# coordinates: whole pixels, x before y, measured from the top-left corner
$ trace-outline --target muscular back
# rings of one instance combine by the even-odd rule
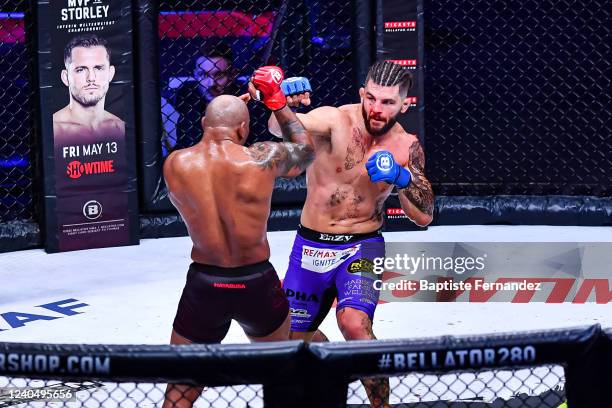
[[[275,178],[281,175],[294,176],[300,172],[291,156],[297,148],[288,143],[259,143],[247,148],[227,140],[217,141],[204,141],[191,148],[180,150],[170,155],[164,166],[164,173],[171,200],[185,221],[193,243],[192,259],[199,263],[230,267],[260,262],[268,259],[270,253],[266,233],[272,193]]]

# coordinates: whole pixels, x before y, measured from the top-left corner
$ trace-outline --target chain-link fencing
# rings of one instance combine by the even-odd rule
[[[370,399],[363,385],[358,381],[349,384],[346,405],[351,408],[367,408],[373,406],[382,406],[382,401],[387,401],[394,408],[407,407],[418,407],[445,408],[452,407],[473,408],[478,407],[507,408],[557,408],[565,401],[563,368],[559,366],[544,366],[518,370],[493,370],[440,375],[419,373],[389,378],[389,393],[378,399]],[[88,381],[58,381],[0,377],[0,407],[7,407],[25,403],[32,406],[47,404],[54,407],[123,408],[178,407],[190,401],[194,407],[237,408],[255,408],[264,406],[262,385],[241,385],[229,387],[193,387],[182,385],[175,386],[175,393],[168,392],[167,384],[157,383],[119,383]],[[292,406],[289,400],[286,406]],[[377,396],[375,390],[371,395]]]
[[[152,407],[175,408],[187,406],[210,407],[322,408],[384,406],[398,407],[511,408],[557,408],[566,403],[569,408],[604,407],[612,402],[606,381],[610,378],[609,360],[612,342],[612,332],[596,325],[588,327],[486,335],[452,336],[406,340],[360,341],[336,343],[277,342],[248,344],[141,345],[82,345],[0,343],[0,408],[15,405],[77,407]]]
[[[35,148],[33,133],[35,116],[33,108],[34,96],[30,72],[34,55],[30,50],[30,42],[33,29],[30,11],[31,4],[30,0],[0,0],[0,223],[16,220],[32,220],[35,216],[34,202],[32,152]]]
[[[425,131],[426,171],[437,196],[542,195],[590,195],[606,197],[612,195],[612,123],[610,87],[610,26],[606,3],[598,0],[586,7],[582,3],[553,1],[508,3],[465,0],[458,2],[423,2],[425,21]],[[164,155],[174,149],[191,145],[201,138],[200,119],[209,97],[220,91],[242,94],[253,69],[264,64],[279,64],[289,76],[303,75],[310,78],[314,89],[313,107],[357,102],[354,62],[356,56],[374,51],[351,48],[355,0],[253,0],[166,0],[158,2],[158,61],[161,98],[161,132],[152,132]],[[38,178],[32,160],[37,157],[34,133],[36,94],[30,73],[36,53],[29,40],[35,30],[30,11],[33,2],[26,0],[0,0],[0,127],[0,223],[25,221],[33,224],[39,216],[35,203]],[[163,178],[140,177],[143,194],[143,207],[148,211],[174,211],[164,194],[154,194],[156,189],[163,189]],[[268,139],[266,109],[253,103],[251,136],[247,143]],[[31,228],[26,242],[16,247],[36,246],[38,231]],[[145,154],[142,167],[150,168],[154,159]],[[140,87],[152,78],[140,78]],[[153,118],[148,113],[140,123]],[[5,251],[16,245],[5,245]]]
[[[612,119],[610,86],[612,63],[608,3],[601,0],[592,2],[556,1],[491,2],[472,0],[424,1],[425,19],[426,72],[425,79],[427,173],[437,195],[487,195],[510,194],[542,195],[553,194],[609,196],[612,192]]]
[[[313,86],[313,106],[341,104],[357,100],[357,91],[353,85],[351,54],[351,0],[248,1],[192,0],[182,0],[174,2],[161,1],[159,19],[159,52],[162,117],[163,126],[162,149],[164,157],[172,150],[191,146],[199,141],[202,135],[200,120],[208,102],[215,96],[224,93],[239,95],[246,92],[246,86],[253,71],[262,65],[279,65],[285,72],[285,76],[305,76],[311,78]],[[251,133],[247,144],[271,138],[267,130],[268,114],[263,106],[254,103],[251,107]]]
[[[88,381],[58,381],[0,377],[0,408],[18,406],[22,403],[32,407],[43,406],[72,408],[76,407],[93,408],[117,408],[178,407],[194,400],[187,391],[176,394],[166,394],[168,384],[156,383],[119,383]],[[242,385],[230,387],[208,387],[204,389],[179,385],[182,390],[193,389],[198,394],[192,405],[196,408],[211,407],[218,408],[225,407],[248,408],[263,407],[263,390],[261,385]]]
[[[501,408],[535,407],[540,408],[557,408],[566,400],[564,392],[564,375],[562,366],[543,366],[520,370],[485,370],[472,372],[437,375],[417,373],[398,377],[389,377],[389,402],[392,407],[419,408],[474,408],[478,407]],[[358,380],[348,385],[347,408],[366,408],[371,406],[365,388]]]

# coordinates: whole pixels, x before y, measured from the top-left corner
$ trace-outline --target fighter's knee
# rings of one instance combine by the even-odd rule
[[[338,326],[346,340],[368,340],[374,338],[371,328],[371,321],[366,313],[356,310],[347,308],[338,313]]]
[[[366,335],[367,331],[365,325],[358,321],[352,321],[345,317],[342,321],[339,321],[339,328],[346,340],[351,340],[370,339]]]

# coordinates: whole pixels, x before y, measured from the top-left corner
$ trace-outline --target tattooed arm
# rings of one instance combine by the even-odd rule
[[[287,105],[283,108],[273,112],[272,117],[274,117],[284,141],[289,142],[299,143],[304,145],[311,144],[310,138],[308,132],[302,122]]]
[[[334,129],[346,128],[350,128],[350,122],[344,113],[337,108],[328,106],[324,106],[313,110],[305,114],[296,114],[296,116],[303,125],[306,130],[314,138],[310,138],[306,141],[303,139],[286,139],[284,131],[282,127],[279,123],[278,116],[275,116],[276,113],[271,115],[268,124],[269,131],[273,134],[278,137],[282,136],[285,141],[289,141],[312,144],[315,136],[326,138],[330,138]]]
[[[405,189],[398,189],[398,194],[401,206],[407,216],[419,226],[427,226],[433,219],[434,197],[431,185],[425,176],[424,172],[425,160],[423,151],[418,140],[414,140],[410,147],[410,163],[404,167],[410,171],[412,175],[410,184]]]
[[[275,172],[276,177],[295,177],[304,171],[307,166],[314,160],[314,149],[309,145],[284,142],[277,143],[273,142],[259,142],[252,145],[248,150],[248,152],[255,164],[262,168]]]
[[[258,166],[275,171],[277,177],[294,177],[300,174],[314,159],[314,150],[310,142],[309,133],[293,111],[287,105],[284,108],[274,111],[273,115],[276,119],[281,130],[283,138],[286,142],[278,143],[269,142],[257,143],[251,146],[249,153]],[[298,142],[292,144],[290,141]]]

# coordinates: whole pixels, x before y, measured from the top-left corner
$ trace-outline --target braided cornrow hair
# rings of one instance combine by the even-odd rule
[[[404,97],[413,85],[413,77],[411,73],[401,65],[388,61],[379,61],[371,66],[368,72],[365,83],[367,84],[369,80],[380,86],[394,86],[399,85],[400,91],[400,95]]]

